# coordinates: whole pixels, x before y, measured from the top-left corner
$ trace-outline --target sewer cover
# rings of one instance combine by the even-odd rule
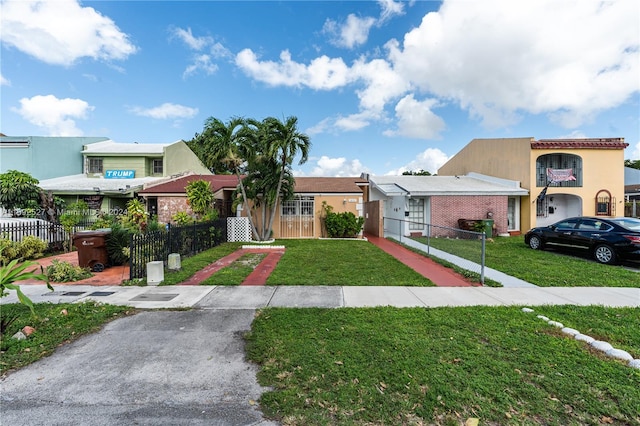
[[[63,296],[65,292],[59,291],[54,291],[50,292],[47,293],[41,295],[43,296]]]
[[[89,294],[88,296],[94,296],[99,297],[108,296],[113,294],[116,292],[101,291],[97,291]]]
[[[134,301],[150,301],[154,302],[165,301],[169,301],[173,299],[180,294],[172,294],[168,293],[162,294],[155,294],[151,293],[149,294],[141,294],[129,300]]]
[[[85,294],[85,292],[81,291],[70,291],[62,293],[62,296],[79,296],[83,294]]]

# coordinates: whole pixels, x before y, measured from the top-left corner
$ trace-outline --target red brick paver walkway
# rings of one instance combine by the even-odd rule
[[[95,272],[93,277],[78,281],[73,282],[55,283],[51,282],[52,286],[61,285],[82,285],[105,286],[115,286],[120,285],[124,280],[128,280],[130,276],[129,269],[129,265],[116,266],[105,268],[104,272]],[[28,271],[33,271],[40,274],[40,265],[44,268],[52,264],[53,260],[57,260],[61,262],[67,262],[75,266],[79,264],[77,251],[66,253],[34,260],[39,266],[35,268],[27,268]],[[43,284],[42,281],[30,279],[16,282],[17,285],[32,284]]]
[[[242,248],[210,264],[201,270],[197,272],[187,280],[178,285],[198,285],[215,273],[234,262],[243,255],[247,253],[262,253],[266,251],[268,254],[256,267],[252,273],[245,279],[241,285],[265,285],[267,279],[277,264],[280,258],[284,253],[284,249],[272,249],[266,248]]]
[[[481,284],[471,283],[451,269],[443,266],[424,256],[414,252],[398,244],[384,238],[367,235],[366,237],[370,242],[433,282],[436,286],[443,287],[463,287],[478,286]]]

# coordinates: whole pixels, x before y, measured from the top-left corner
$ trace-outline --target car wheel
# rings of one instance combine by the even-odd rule
[[[541,238],[535,235],[532,235],[529,239],[529,247],[535,250],[539,250],[543,248],[543,244]]]
[[[616,262],[616,255],[614,250],[610,246],[606,245],[597,245],[594,250],[594,259],[600,263],[607,264],[612,264]]]

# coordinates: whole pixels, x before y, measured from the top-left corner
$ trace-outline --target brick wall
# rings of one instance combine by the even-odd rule
[[[495,226],[494,228],[496,233],[506,233],[508,225],[507,222],[507,216],[508,196],[431,196],[431,223],[434,225],[458,228],[458,219],[487,219],[487,213],[492,211]]]
[[[172,216],[179,211],[185,211],[192,216],[193,213],[191,209],[188,205],[186,196],[184,197],[157,197],[158,215],[158,221],[162,223],[172,223]]]

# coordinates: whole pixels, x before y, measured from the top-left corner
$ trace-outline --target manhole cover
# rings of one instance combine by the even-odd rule
[[[180,294],[168,294],[170,293],[162,294],[156,294],[150,293],[152,294],[142,294],[131,299],[131,301],[154,301],[152,302],[161,301],[169,301],[173,299]]]
[[[54,292],[50,292],[43,294],[41,295],[43,296],[63,296],[65,292],[57,291],[52,291]]]
[[[79,296],[83,294],[85,294],[85,292],[81,291],[70,291],[62,293],[62,296]]]
[[[99,297],[108,296],[113,294],[116,292],[101,291],[97,291],[89,294],[88,296],[94,296]]]

